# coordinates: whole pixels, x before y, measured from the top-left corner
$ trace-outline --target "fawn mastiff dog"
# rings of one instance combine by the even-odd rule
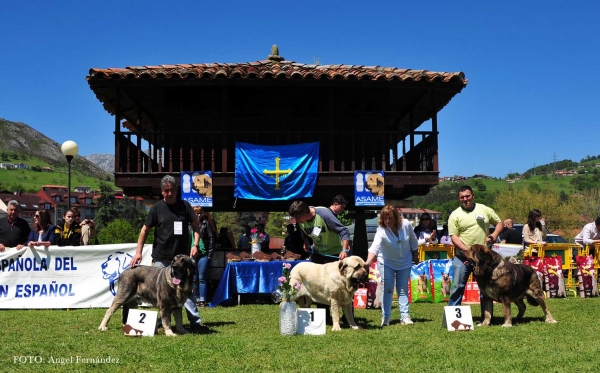
[[[368,280],[368,269],[363,259],[358,256],[350,256],[340,261],[324,264],[317,264],[310,262],[299,263],[292,270],[290,276],[290,285],[300,283],[301,287],[296,296],[293,300],[297,300],[300,307],[310,306],[311,301],[322,304],[327,304],[331,306],[331,313],[333,321],[332,331],[341,330],[339,309],[342,308],[350,326],[354,329],[360,329],[353,318],[352,305],[354,294],[360,284]],[[304,302],[304,295],[308,299],[308,303]]]
[[[185,334],[182,322],[182,308],[193,285],[194,261],[187,255],[176,255],[168,267],[160,268],[149,266],[137,266],[123,271],[119,277],[117,293],[110,307],[107,311],[98,329],[102,331],[107,330],[107,325],[111,317],[118,308],[123,306],[122,323],[126,324],[129,308],[135,308],[143,301],[150,303],[159,309],[166,336],[176,336],[171,327],[171,316],[174,312],[177,333]]]
[[[483,245],[473,245],[468,251],[464,252],[466,259],[475,266],[474,273],[482,296],[484,319],[478,326],[486,326],[490,324],[491,320],[493,301],[502,302],[504,313],[504,322],[503,327],[512,327],[512,319],[510,306],[511,302],[515,303],[518,309],[517,319],[522,318],[526,308],[524,297],[533,306],[540,306],[544,312],[547,323],[556,323],[546,305],[540,283],[534,269],[526,265],[512,263],[504,259],[496,252]]]

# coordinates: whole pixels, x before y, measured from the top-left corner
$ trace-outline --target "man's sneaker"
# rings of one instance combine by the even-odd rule
[[[404,325],[410,325],[414,324],[410,317],[409,316],[405,317],[405,318],[401,320],[401,324]]]
[[[390,323],[389,319],[385,318],[382,318],[381,327],[388,326],[389,326],[389,322]]]
[[[195,323],[190,326],[190,332],[196,334],[202,334],[207,333],[210,331],[208,327],[205,325],[201,323]]]

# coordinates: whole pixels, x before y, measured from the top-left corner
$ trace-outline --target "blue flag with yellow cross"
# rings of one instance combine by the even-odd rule
[[[275,146],[267,145],[259,145],[237,142],[236,146],[234,196],[238,198],[261,200],[288,200],[312,196],[317,180],[319,152],[319,142]]]

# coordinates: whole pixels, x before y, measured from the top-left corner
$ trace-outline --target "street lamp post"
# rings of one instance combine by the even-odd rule
[[[68,164],[68,198],[67,209],[71,208],[70,196],[71,188],[71,162],[74,156],[77,155],[78,149],[78,145],[74,141],[68,140],[62,144],[61,149],[62,153],[64,154],[67,160]]]

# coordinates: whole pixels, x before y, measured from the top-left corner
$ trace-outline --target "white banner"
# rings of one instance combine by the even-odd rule
[[[15,248],[7,248],[5,252],[0,252],[0,309],[54,309],[77,308],[108,308],[112,302],[117,290],[117,281],[121,272],[126,269],[135,253],[137,244],[102,245],[73,247],[60,247],[56,246],[32,248],[27,247],[17,251]],[[151,257],[152,245],[144,245],[142,265],[152,265]]]

